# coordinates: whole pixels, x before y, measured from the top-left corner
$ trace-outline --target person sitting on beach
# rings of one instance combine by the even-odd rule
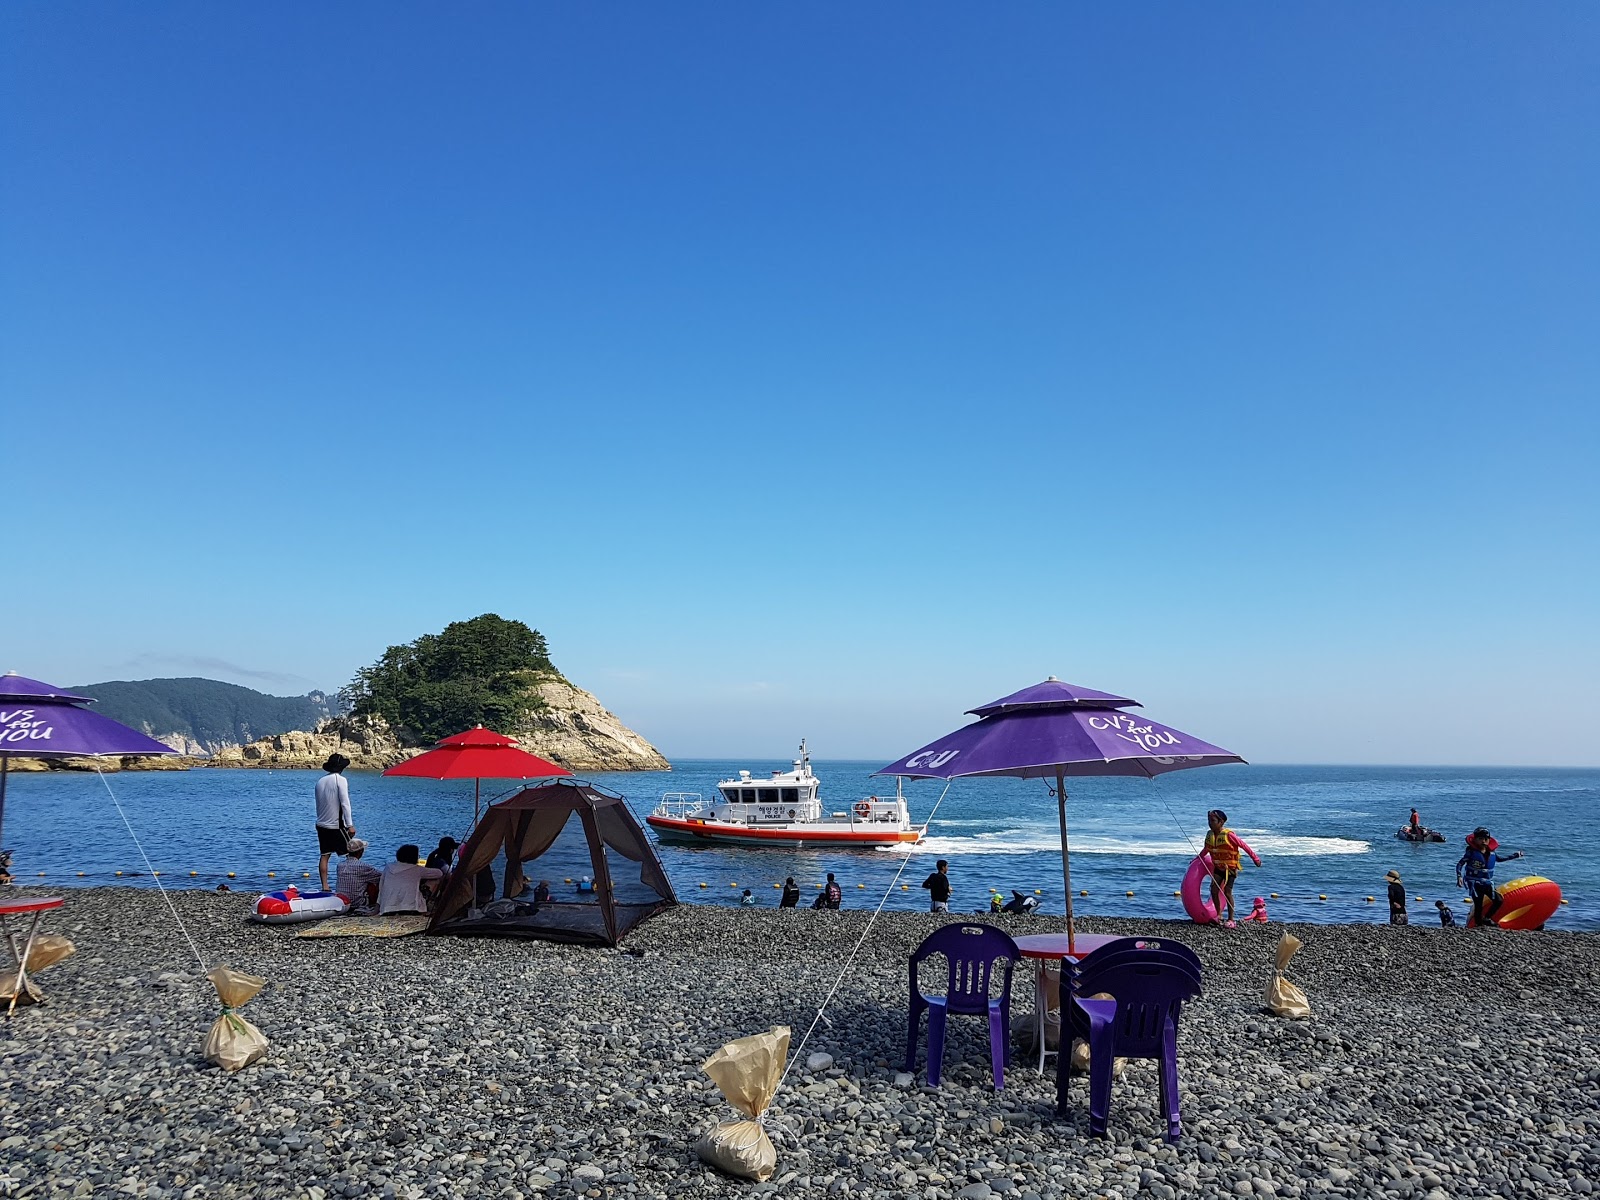
[[[1223,810],[1213,809],[1208,814],[1209,829],[1205,836],[1203,848],[1211,857],[1211,902],[1219,920],[1223,918],[1224,900],[1226,905],[1225,928],[1236,928],[1233,888],[1241,868],[1240,849],[1245,848],[1258,868],[1261,864],[1259,856],[1245,846],[1233,831],[1226,827],[1227,815]]]
[[[1385,876],[1388,885],[1389,921],[1391,925],[1409,925],[1406,908],[1406,894],[1401,877],[1397,871],[1391,869]]]
[[[1248,922],[1261,923],[1268,923],[1269,919],[1265,899],[1258,896],[1253,899],[1253,906],[1251,912],[1243,919]]]
[[[757,905],[757,900],[751,889],[745,888],[740,898],[740,905],[748,907]]]
[[[362,860],[367,844],[363,839],[353,838],[348,841],[346,855],[337,868],[335,892],[348,901],[350,915],[373,915],[382,877],[381,871]]]
[[[783,888],[779,908],[794,908],[798,906],[801,890],[793,876],[786,878]]]
[[[1004,909],[1004,903],[1000,893],[991,891],[989,909],[989,913],[995,915],[1001,914]]]
[[[444,871],[448,875],[455,865],[456,852],[460,844],[452,837],[446,836],[441,838],[436,848],[427,856],[426,866]]]
[[[378,901],[379,915],[412,914],[425,914],[428,906],[427,884],[435,884],[445,876],[442,870],[419,864],[420,848],[414,844],[406,844],[397,849],[395,861],[386,865],[381,876]]]
[[[532,899],[537,904],[548,903],[551,899],[552,893],[549,880],[541,880],[534,889]]]
[[[1456,928],[1457,924],[1452,911],[1443,899],[1435,901],[1441,926],[1445,928]]]
[[[1497,861],[1510,861],[1522,858],[1524,852],[1518,851],[1502,856],[1497,855],[1498,844],[1485,827],[1480,826],[1468,837],[1466,850],[1456,865],[1456,884],[1467,890],[1472,902],[1471,924],[1481,927],[1491,924],[1502,903],[1502,898],[1493,885],[1493,875]]]
[[[837,883],[834,872],[828,872],[823,894],[825,901],[825,907],[830,910],[839,910],[842,906],[842,887]]]

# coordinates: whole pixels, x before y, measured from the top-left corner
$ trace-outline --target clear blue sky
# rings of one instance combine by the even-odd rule
[[[805,734],[820,757],[893,758],[957,725],[965,708],[1052,675],[1144,699],[1150,714],[1260,761],[1599,764],[1600,9],[1590,3],[1228,4],[48,4],[0,7],[0,349],[10,590],[0,666],[59,682],[198,673],[283,692],[337,686],[387,646],[489,610],[545,631],[559,666],[672,756],[783,755]]]

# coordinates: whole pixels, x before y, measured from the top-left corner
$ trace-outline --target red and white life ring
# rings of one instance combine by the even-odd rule
[[[867,800],[862,800],[855,803],[853,810],[857,817],[864,819],[870,817],[872,810],[872,804]]]
[[[348,901],[338,893],[326,892],[301,893],[296,889],[291,888],[283,891],[265,894],[258,899],[251,920],[258,923],[281,924],[304,922],[347,913],[349,906]]]

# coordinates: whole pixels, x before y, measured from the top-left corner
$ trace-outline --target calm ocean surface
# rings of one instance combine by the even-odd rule
[[[1399,870],[1412,896],[1412,921],[1434,923],[1433,900],[1444,898],[1465,915],[1452,873],[1466,831],[1487,823],[1506,850],[1525,849],[1527,859],[1501,867],[1500,880],[1536,873],[1556,880],[1569,898],[1550,926],[1600,929],[1600,841],[1593,820],[1600,803],[1600,770],[1227,766],[1174,773],[1156,780],[1069,779],[1073,887],[1090,891],[1077,905],[1081,915],[1182,916],[1177,889],[1213,806],[1228,811],[1231,824],[1264,858],[1261,870],[1246,864],[1235,894],[1246,910],[1252,896],[1280,893],[1268,906],[1274,919],[1319,922],[1384,921],[1384,872]],[[956,780],[934,816],[928,839],[913,851],[783,851],[661,847],[663,859],[681,900],[729,905],[749,886],[765,905],[777,903],[772,885],[792,873],[809,889],[832,869],[846,885],[847,907],[871,907],[905,865],[888,907],[924,909],[927,895],[917,886],[939,856],[950,859],[957,911],[986,908],[989,888],[1040,890],[1045,912],[1063,911],[1056,807],[1043,782],[999,779]],[[236,890],[269,890],[316,868],[312,787],[320,771],[203,770],[106,775],[164,882],[213,887],[233,870]],[[100,778],[91,773],[11,775],[2,831],[19,882],[67,886],[113,883],[151,884]],[[374,844],[368,857],[381,865],[404,841],[430,848],[444,833],[465,840],[472,818],[472,785],[349,773],[357,829]],[[598,774],[591,779],[625,795],[642,818],[666,791],[711,793],[717,781],[746,768],[757,774],[788,766],[787,761],[688,761],[669,773]],[[893,781],[869,776],[880,763],[816,761],[824,800],[836,809],[868,794],[893,794]],[[1410,845],[1392,836],[1412,805],[1450,840],[1444,844]],[[944,785],[925,781],[905,787],[915,821],[925,821]],[[516,788],[485,780],[485,800]]]

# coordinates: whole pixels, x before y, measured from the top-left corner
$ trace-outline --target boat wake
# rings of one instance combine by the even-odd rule
[[[884,852],[895,854],[913,853],[943,857],[986,855],[1023,855],[1033,853],[1059,853],[1059,833],[1052,829],[1018,829],[966,836],[928,836],[915,845],[880,847]],[[1088,834],[1070,839],[1073,854],[1192,858],[1199,846],[1181,838],[1132,838]],[[1370,843],[1358,839],[1264,834],[1249,835],[1250,844],[1264,857],[1308,857],[1363,854],[1371,851]]]

